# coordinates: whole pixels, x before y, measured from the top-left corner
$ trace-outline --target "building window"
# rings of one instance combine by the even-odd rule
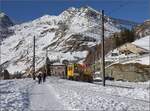
[[[118,53],[111,53],[111,56],[118,56]]]

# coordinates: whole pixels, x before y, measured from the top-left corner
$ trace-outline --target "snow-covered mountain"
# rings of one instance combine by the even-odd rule
[[[13,31],[8,28],[11,26],[13,26],[13,23],[10,19],[5,13],[1,12],[0,13],[0,36],[1,34],[0,39],[1,39],[5,38],[9,35],[13,33]]]
[[[36,68],[38,68],[42,66],[45,62],[46,49],[47,51],[48,49],[48,55],[51,61],[52,60],[59,60],[61,61],[66,59],[70,61],[83,61],[87,55],[90,48],[100,42],[101,36],[101,14],[97,11],[89,7],[74,8],[72,7],[59,14],[61,15],[55,16],[45,15],[35,20],[24,23],[17,25],[12,26],[10,29],[14,31],[14,34],[7,38],[2,42],[2,59],[3,67],[7,68],[9,72],[13,73],[15,71],[20,71],[25,70],[31,68],[33,51],[33,38],[35,35],[36,41]],[[114,20],[110,19],[109,17],[105,16],[105,34],[107,37],[114,33],[115,32],[119,32],[120,30],[120,26],[114,23]]]

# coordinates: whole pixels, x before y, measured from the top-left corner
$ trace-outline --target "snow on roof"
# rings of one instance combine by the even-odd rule
[[[150,50],[150,36],[145,36],[147,37],[144,37],[133,42],[131,43],[133,44],[141,47],[145,49]]]

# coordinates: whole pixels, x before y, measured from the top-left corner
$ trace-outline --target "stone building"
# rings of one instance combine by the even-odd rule
[[[55,64],[50,66],[51,70],[51,76],[55,76],[63,78],[66,76],[66,70],[65,65],[60,65],[62,64],[58,65]]]
[[[150,80],[150,65],[145,65],[137,63],[129,63],[127,64],[115,64],[110,67],[106,69],[106,76],[114,78],[114,80],[121,80],[125,81],[138,82],[142,82]]]

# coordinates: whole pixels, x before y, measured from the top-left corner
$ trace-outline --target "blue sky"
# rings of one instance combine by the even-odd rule
[[[0,10],[7,14],[11,19],[17,23],[28,21],[35,19],[42,16],[46,14],[53,15],[57,15],[59,14],[66,9],[70,7],[75,7],[79,8],[79,7],[88,5],[89,6],[97,10],[101,10],[101,9],[105,10],[105,14],[113,17],[122,19],[129,20],[137,22],[142,22],[147,19],[150,19],[150,0],[0,0]]]

